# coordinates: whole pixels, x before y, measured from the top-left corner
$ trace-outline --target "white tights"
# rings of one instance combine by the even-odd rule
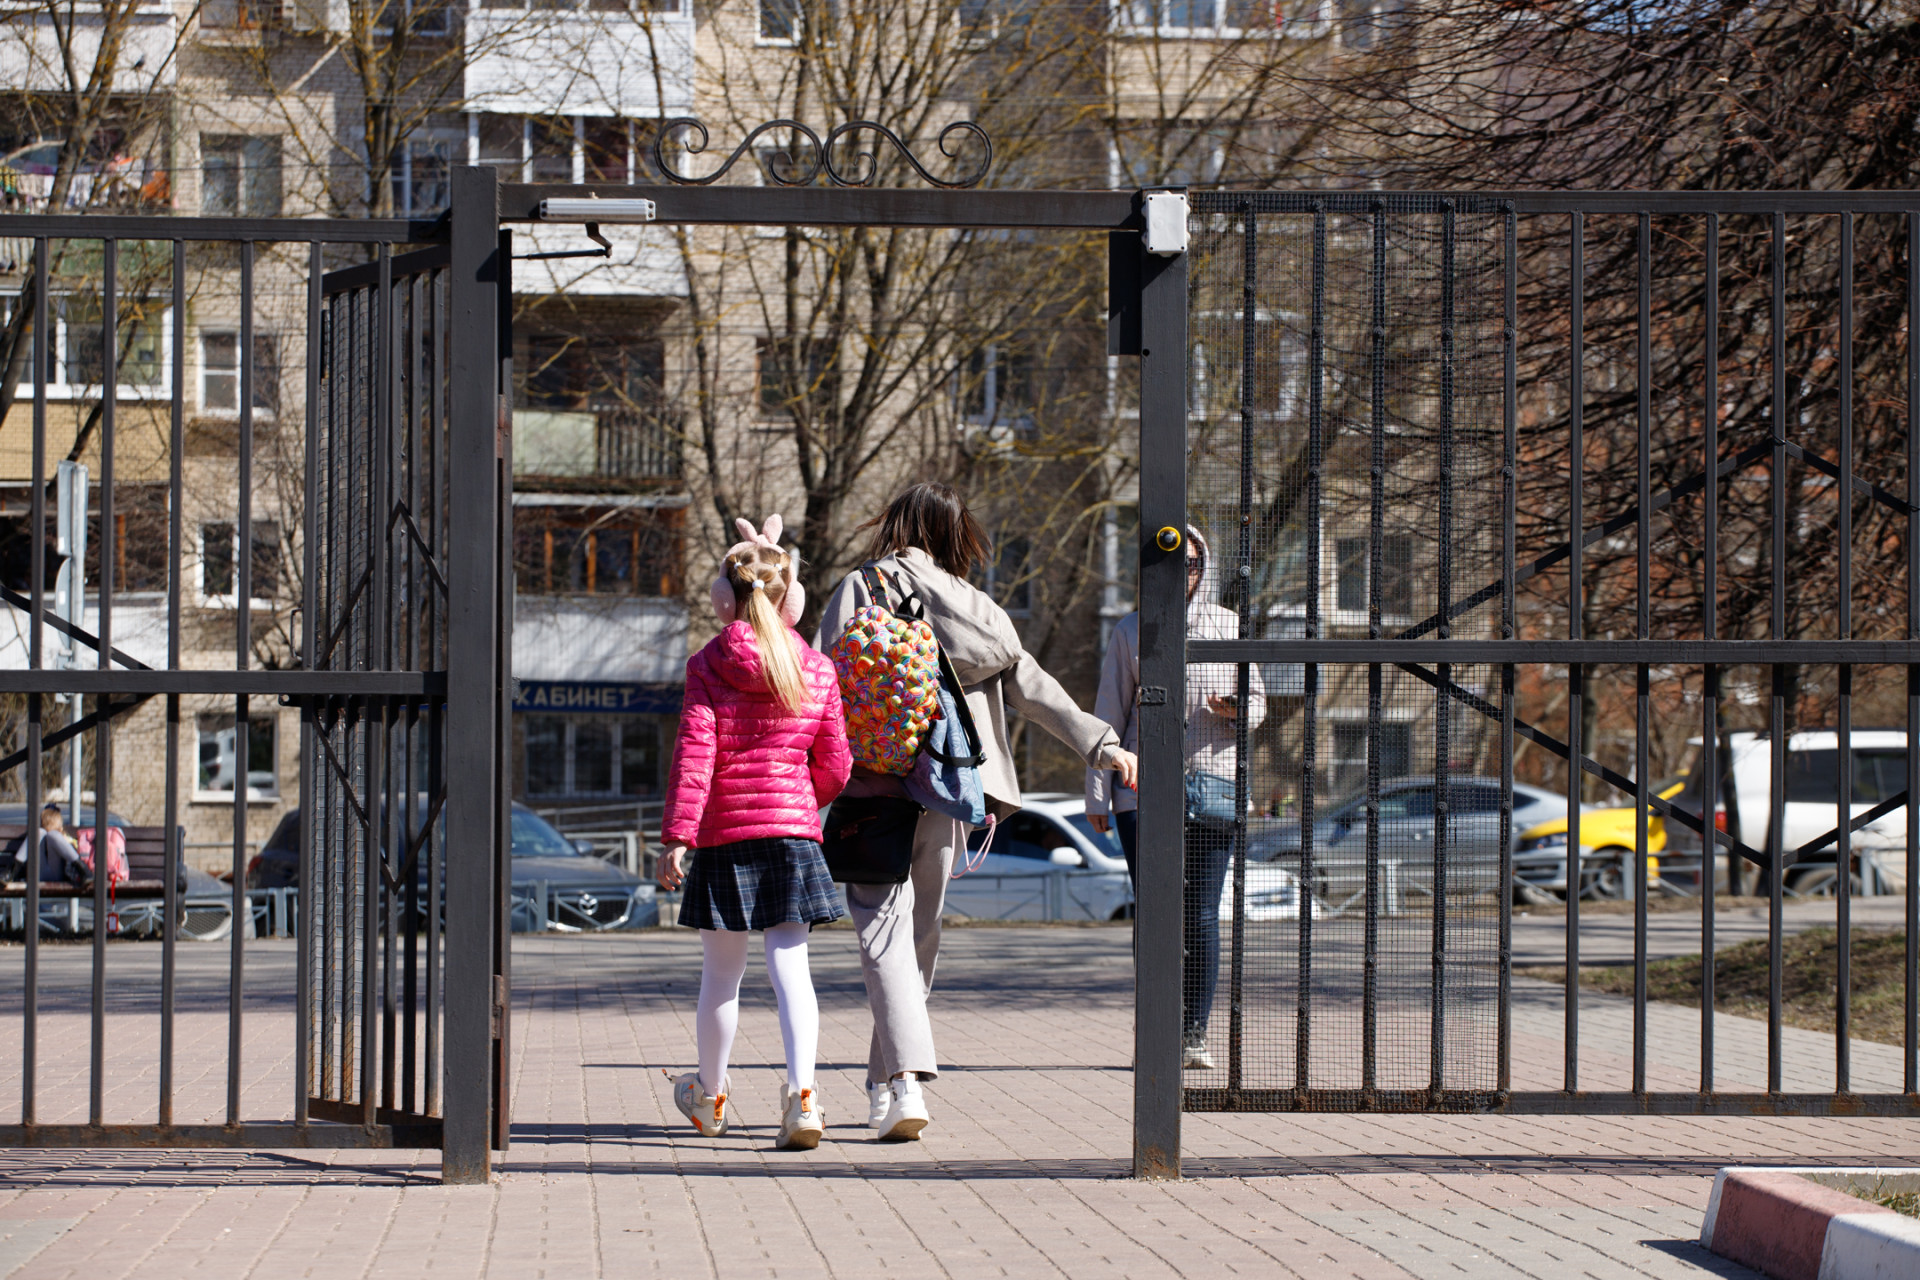
[[[746,968],[750,935],[746,932],[701,930],[704,958],[696,1021],[699,1078],[706,1093],[717,1094],[722,1090],[739,1016],[739,989]],[[769,977],[775,990],[786,1057],[788,1086],[794,1089],[813,1088],[819,1029],[818,1007],[809,972],[807,952],[809,925],[795,922],[773,926],[765,931],[765,955]]]

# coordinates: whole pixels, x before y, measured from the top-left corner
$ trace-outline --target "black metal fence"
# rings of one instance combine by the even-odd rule
[[[450,1180],[486,1176],[492,1082],[439,1096],[443,1061],[469,1061],[483,1077],[499,1022],[491,913],[501,860],[498,815],[484,803],[451,824],[439,820],[448,793],[496,795],[504,737],[502,529],[506,484],[496,429],[498,231],[491,207],[479,210],[465,245],[440,222],[5,216],[0,233],[32,244],[22,289],[25,378],[8,424],[27,436],[20,582],[3,599],[24,620],[22,653],[0,670],[0,695],[24,702],[24,741],[5,758],[30,827],[47,794],[47,754],[85,735],[89,751],[70,776],[92,793],[66,796],[68,825],[89,828],[123,800],[163,834],[149,885],[93,878],[85,998],[67,980],[44,1006],[40,876],[21,882],[20,1122],[0,1126],[0,1146],[444,1146]],[[266,996],[248,982],[249,799],[273,766],[263,706],[299,706],[301,835],[289,1098],[283,1107],[249,1101],[262,1074],[287,1074],[284,1048],[249,1061],[247,1025]],[[183,804],[225,786],[234,816],[227,900],[233,925],[220,1001],[196,951],[190,1007],[182,1010]],[[99,550],[78,604],[57,612],[43,561],[59,454],[96,463]],[[108,946],[120,892],[158,899],[158,955]],[[80,1042],[87,1045],[85,1106],[40,1079],[39,1062],[56,1052],[63,1084]],[[148,1118],[120,1115],[126,1074],[147,1075],[157,1054],[157,1095]],[[467,923],[441,934],[441,899],[477,905]],[[77,643],[85,661],[55,666],[52,637]],[[160,698],[164,723],[136,731],[136,711]],[[462,308],[480,311],[484,326],[454,341]],[[60,695],[80,695],[86,706],[49,718]],[[224,1076],[224,1107],[201,1085]],[[61,951],[61,977],[73,979],[72,951]]]
[[[1151,266],[1189,305],[1183,318],[1149,309],[1143,346],[1182,351],[1184,369],[1143,360],[1143,530],[1142,620],[1147,710],[1142,799],[1142,1004],[1158,1024],[1142,1089],[1194,1109],[1546,1111],[1909,1115],[1916,1111],[1916,790],[1920,655],[1920,437],[1914,419],[1920,360],[1912,339],[1920,207],[1908,194],[1388,194],[1194,192],[1189,254]],[[1905,962],[1899,1078],[1883,1063],[1860,1088],[1850,992],[1860,845],[1874,838],[1879,869],[1904,873]],[[1525,826],[1563,817],[1564,942],[1557,990],[1512,974],[1514,855]],[[1765,1040],[1720,1016],[1716,1059],[1715,894],[1752,867],[1768,900]],[[1796,887],[1834,896],[1832,1027],[1823,1065],[1786,1026],[1786,907]],[[1583,856],[1625,869],[1632,916],[1631,999],[1617,1006],[1581,991]],[[1697,894],[1697,1016],[1649,1010],[1649,894]],[[1595,849],[1582,838],[1583,775],[1609,785],[1635,815],[1622,848]],[[1231,801],[1179,829],[1149,803],[1181,805],[1167,779],[1209,773]],[[1854,705],[1906,724],[1863,785]],[[1179,583],[1191,525],[1213,561],[1190,606]],[[1167,1168],[1163,1103],[1148,1106],[1142,1172]],[[1184,921],[1149,920],[1148,901],[1184,881]],[[1668,877],[1648,868],[1664,839],[1695,852]],[[1146,971],[1184,955],[1176,1025],[1167,981]],[[1654,782],[1658,756],[1689,759],[1685,785]],[[1517,757],[1541,785],[1515,783]]]

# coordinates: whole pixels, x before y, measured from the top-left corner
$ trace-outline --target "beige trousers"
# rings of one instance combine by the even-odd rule
[[[899,885],[847,885],[848,903],[860,946],[863,975],[874,1020],[868,1071],[869,1082],[882,1082],[908,1070],[934,1079],[939,1071],[927,1006],[937,964],[945,890],[957,852],[963,848],[969,827],[958,821],[928,810],[917,821],[910,878]]]

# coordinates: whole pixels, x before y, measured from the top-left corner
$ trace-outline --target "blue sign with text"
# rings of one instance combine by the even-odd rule
[[[618,714],[677,714],[681,709],[683,689],[677,685],[654,685],[618,682],[516,680],[512,708],[516,712],[563,714],[613,713]]]

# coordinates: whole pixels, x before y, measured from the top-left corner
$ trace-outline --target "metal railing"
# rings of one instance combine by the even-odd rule
[[[1816,672],[1833,697],[1839,743],[1851,744],[1855,674],[1876,666],[1920,689],[1920,345],[1906,340],[1920,304],[1920,197],[1904,192],[1192,192],[1186,252],[1116,256],[1115,351],[1141,356],[1140,902],[1137,1172],[1177,1170],[1178,1108],[1908,1115],[1920,1114],[1920,804],[1920,698],[1906,698],[1906,774],[1868,813],[1853,813],[1852,751],[1842,748],[1830,830],[1788,844],[1784,821],[1792,673]],[[1593,775],[1632,797],[1633,994],[1623,1087],[1595,1090],[1582,1069],[1580,896],[1567,902],[1560,1087],[1516,1086],[1512,1058],[1510,897],[1457,901],[1455,841],[1480,812],[1498,817],[1499,884],[1511,881],[1514,748],[1522,740],[1566,764],[1568,844],[1579,846],[1582,777]],[[1304,692],[1280,750],[1260,754],[1244,713],[1227,730],[1238,812],[1271,794],[1297,797],[1303,831],[1314,831],[1318,761],[1366,758],[1362,910],[1320,924],[1302,911],[1281,941],[1236,913],[1221,941],[1219,1010],[1205,1027],[1186,1021],[1212,990],[1182,957],[1181,884],[1207,862],[1183,848],[1182,729],[1193,689],[1255,707],[1262,673],[1283,673]],[[1764,1089],[1730,1092],[1715,1078],[1715,899],[1701,896],[1697,1088],[1656,1087],[1649,1073],[1648,815],[1760,868],[1770,903]],[[1904,1090],[1862,1093],[1852,1074],[1850,876],[1835,880],[1837,954],[1830,1091],[1788,1091],[1782,1009],[1789,874],[1819,860],[1852,866],[1855,831],[1905,810]],[[1771,760],[1763,848],[1716,831],[1736,668],[1759,676],[1753,706]],[[1621,671],[1633,766],[1622,772],[1583,751],[1582,697],[1551,730],[1521,712],[1520,675],[1579,689],[1595,667]],[[1703,799],[1680,803],[1651,796],[1654,717],[1678,715],[1702,741]],[[1386,781],[1425,774],[1431,846],[1416,856],[1388,834]],[[1211,529],[1217,630],[1187,630],[1188,526]],[[1432,867],[1431,912],[1387,919],[1380,874],[1386,859]],[[1791,557],[1801,503],[1817,502],[1834,536],[1820,563]],[[1903,581],[1887,609],[1857,610],[1854,562],[1874,556],[1878,582]],[[1493,781],[1494,809],[1456,795],[1466,760]],[[1181,1073],[1182,1040],[1209,1039],[1217,1070]],[[1247,875],[1245,823],[1229,835],[1225,876],[1236,885]],[[1724,620],[1736,571],[1757,608]],[[1856,362],[1855,326],[1872,321],[1874,360]],[[1297,638],[1277,638],[1269,622],[1304,610]],[[1724,530],[1759,567],[1729,559]]]

